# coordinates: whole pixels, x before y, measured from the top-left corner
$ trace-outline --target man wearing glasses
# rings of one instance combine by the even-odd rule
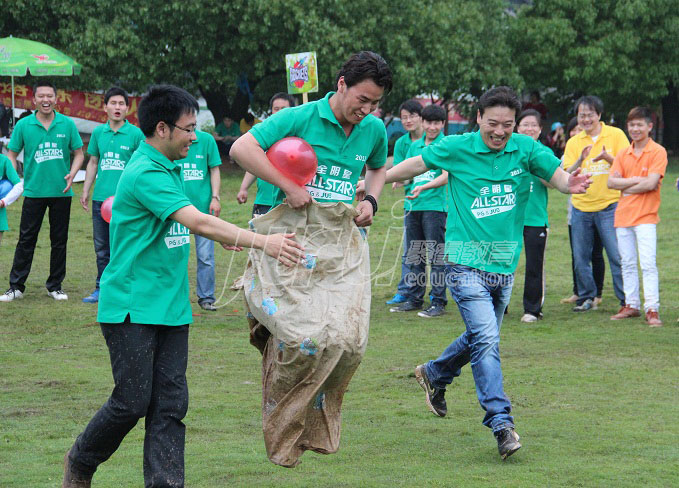
[[[65,457],[63,488],[88,488],[96,468],[111,456],[140,418],[145,417],[143,472],[146,487],[184,487],[184,461],[185,427],[182,421],[188,408],[188,388],[186,380],[189,326],[192,320],[188,280],[190,231],[221,243],[228,249],[258,248],[289,267],[300,261],[301,246],[292,240],[293,234],[261,235],[239,228],[212,215],[202,213],[191,204],[184,191],[182,167],[176,161],[185,158],[195,139],[197,101],[188,93],[174,85],[152,86],[139,104],[138,113],[141,128],[146,137],[125,168],[116,191],[110,235],[111,259],[102,276],[97,319],[109,349],[115,387],[110,397],[94,416]]]
[[[625,304],[621,267],[614,224],[614,217],[620,195],[619,190],[608,189],[608,178],[611,165],[619,152],[629,146],[629,142],[623,131],[600,121],[604,108],[603,103],[597,96],[584,96],[576,101],[575,108],[579,125],[584,130],[567,141],[564,156],[564,168],[571,173],[581,166],[582,172],[591,174],[593,182],[585,193],[572,196],[573,211],[572,218],[573,252],[579,298],[573,312],[585,312],[596,308],[594,300],[597,294],[591,263],[595,229],[598,231],[607,254],[612,276],[615,295],[623,308]]]

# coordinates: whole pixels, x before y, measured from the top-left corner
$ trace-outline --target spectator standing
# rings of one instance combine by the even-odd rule
[[[46,282],[47,294],[55,300],[65,300],[69,298],[62,288],[62,283],[65,278],[68,234],[72,196],[71,184],[73,179],[82,166],[84,158],[82,149],[83,143],[74,122],[56,111],[57,95],[56,87],[48,81],[39,81],[33,88],[33,102],[37,112],[20,120],[14,128],[8,147],[8,155],[15,169],[19,152],[24,149],[24,196],[18,241],[9,280],[9,289],[0,297],[0,301],[7,302],[23,297],[26,280],[30,272],[35,248],[45,212],[49,209],[51,251],[50,260],[50,272]],[[71,164],[71,151],[74,156]]]
[[[102,218],[101,207],[104,201],[115,194],[118,182],[127,163],[144,138],[142,131],[126,119],[129,108],[129,97],[126,91],[119,87],[111,87],[104,96],[104,106],[108,119],[106,123],[95,128],[90,139],[87,151],[90,156],[86,169],[86,174],[80,202],[84,210],[88,212],[88,199],[91,186],[96,181],[95,188],[92,197],[92,212],[93,238],[97,267],[97,274],[94,291],[88,296],[83,298],[83,303],[98,303],[100,290],[99,285],[102,274],[110,259],[109,231],[111,225]]]
[[[603,103],[597,96],[584,96],[576,101],[575,106],[578,123],[584,130],[570,139],[566,146],[564,157],[564,168],[574,167],[592,175],[593,182],[585,194],[572,196],[573,211],[571,220],[573,233],[573,250],[578,288],[577,305],[573,308],[573,312],[585,312],[595,308],[596,288],[591,265],[595,227],[599,233],[609,261],[615,294],[623,308],[625,304],[619,253],[615,234],[614,217],[620,195],[618,190],[609,189],[607,183],[611,164],[618,153],[630,145],[623,131],[617,128],[609,126],[600,121],[604,108]]]
[[[201,212],[219,217],[221,211],[220,196],[221,175],[220,170],[221,160],[215,140],[211,135],[199,130],[195,130],[196,139],[190,147],[186,158],[177,161],[176,164],[181,166],[183,171],[184,190],[192,205]],[[215,274],[214,241],[196,234],[195,239],[197,268],[196,289],[199,307],[207,311],[216,311],[215,302]]]
[[[421,139],[423,135],[422,120],[421,115],[422,109],[422,105],[415,100],[407,100],[400,105],[399,112],[400,120],[407,132],[396,141],[393,151],[393,165],[397,165],[406,158],[409,148],[413,142]],[[401,275],[396,294],[386,302],[388,305],[404,303],[407,299],[406,295],[408,290],[405,280],[411,270],[406,263],[408,247],[406,241],[405,212],[409,206],[408,202],[404,198],[404,228],[402,246],[403,248],[401,262]],[[394,182],[391,189],[394,189],[405,186],[405,193],[407,194],[411,186],[411,182]]]
[[[447,303],[446,294],[444,253],[445,233],[447,209],[446,195],[447,171],[440,169],[432,169],[414,177],[407,191],[405,215],[406,249],[406,265],[409,269],[405,279],[407,300],[399,305],[390,309],[391,312],[406,312],[422,309],[426,287],[426,262],[430,262],[430,305],[426,310],[418,312],[418,316],[426,318],[438,317],[444,314]],[[425,147],[440,141],[444,137],[442,132],[447,116],[445,109],[437,105],[429,105],[422,110],[421,118],[424,136],[412,143],[406,157],[410,158],[420,155]]]
[[[663,326],[658,314],[659,308],[659,293],[658,272],[656,262],[656,227],[659,221],[660,191],[661,183],[667,164],[667,154],[665,149],[650,138],[653,127],[653,112],[645,107],[634,107],[627,116],[627,127],[632,143],[628,148],[618,153],[611,168],[608,183],[609,188],[620,190],[622,194],[615,213],[615,228],[622,265],[622,273],[625,296],[625,306],[610,319],[616,320],[638,317],[640,308],[639,283],[637,267],[637,256],[641,265],[643,281],[645,318],[648,325],[652,327]]]

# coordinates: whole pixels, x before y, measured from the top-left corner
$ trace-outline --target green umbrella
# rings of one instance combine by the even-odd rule
[[[0,76],[10,76],[12,81],[12,121],[14,110],[14,76],[26,76],[28,71],[32,76],[70,76],[79,74],[82,66],[70,57],[63,53],[45,44],[21,38],[9,37],[0,39]]]

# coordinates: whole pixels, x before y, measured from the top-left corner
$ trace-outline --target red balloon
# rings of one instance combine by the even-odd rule
[[[266,153],[273,166],[277,168],[280,172],[300,186],[304,186],[311,181],[315,174],[317,169],[317,157],[311,145],[301,138],[295,137],[286,137],[273,144]]]
[[[101,215],[102,219],[108,223],[110,223],[111,218],[112,214],[112,208],[114,197],[110,196],[102,202],[101,211]]]

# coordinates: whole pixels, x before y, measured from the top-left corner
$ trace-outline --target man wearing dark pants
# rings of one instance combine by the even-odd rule
[[[239,250],[243,247],[257,247],[288,265],[296,264],[301,254],[300,246],[287,235],[264,236],[243,230],[214,216],[201,213],[191,204],[184,192],[182,167],[175,162],[186,157],[191,144],[195,139],[197,102],[189,93],[172,85],[153,86],[138,106],[140,125],[146,139],[128,162],[117,187],[111,224],[111,259],[101,279],[98,319],[109,350],[115,387],[109,399],[94,416],[65,457],[63,488],[89,487],[96,468],[114,453],[124,438],[141,417],[145,417],[144,474],[146,487],[184,487],[184,425],[182,421],[188,406],[186,375],[189,325],[192,321],[187,270],[191,231]]]
[[[42,80],[33,87],[33,102],[36,108],[35,113],[19,121],[14,129],[8,148],[8,156],[16,169],[18,154],[24,149],[24,195],[19,238],[10,275],[9,289],[0,297],[0,301],[7,302],[23,297],[26,281],[30,272],[35,248],[45,212],[49,207],[50,239],[51,243],[50,272],[46,285],[48,295],[57,300],[65,300],[69,297],[62,291],[62,283],[65,277],[68,233],[72,195],[71,182],[83,163],[82,141],[73,120],[55,111],[57,96],[55,85]],[[71,150],[75,154],[71,165]]]

